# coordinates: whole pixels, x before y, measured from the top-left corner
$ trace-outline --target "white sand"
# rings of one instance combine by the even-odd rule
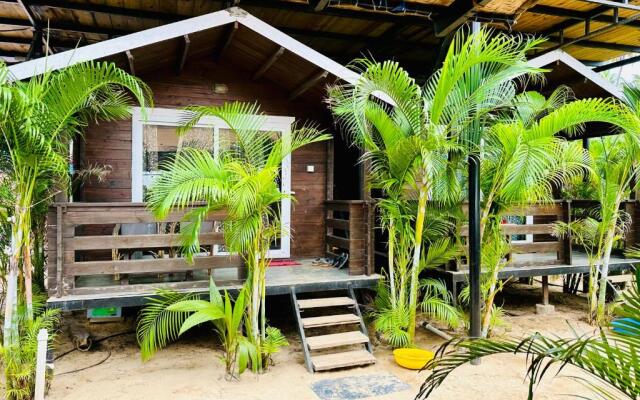
[[[410,385],[412,389],[374,398],[382,400],[413,399],[426,374],[399,368],[394,362],[390,350],[381,345],[376,346],[377,364],[369,367],[313,374],[306,372],[298,336],[292,329],[288,334],[291,345],[275,357],[277,365],[264,375],[258,377],[247,372],[236,382],[226,382],[213,336],[202,335],[182,341],[162,351],[148,363],[141,363],[133,334],[106,341],[92,353],[73,352],[55,363],[56,374],[92,364],[101,360],[111,351],[111,357],[102,365],[80,372],[55,377],[49,396],[51,400],[151,399],[160,400],[252,400],[257,399],[290,400],[317,399],[309,385],[321,379],[368,374],[391,373]],[[502,355],[483,360],[480,366],[465,366],[454,373],[430,398],[435,400],[480,399],[484,396],[493,400],[527,399],[524,358],[510,355]],[[509,329],[504,334],[520,337],[524,334],[539,331],[561,335],[571,335],[567,320],[575,329],[585,332],[593,329],[584,322],[584,300],[554,292],[552,299],[556,306],[556,313],[551,316],[540,317],[534,314],[534,307],[539,291],[523,288],[510,295],[506,308],[517,312],[518,316],[508,317]],[[569,399],[568,394],[589,394],[583,386],[567,377],[581,372],[567,368],[559,377],[549,376],[536,392],[536,399]],[[109,324],[98,328],[91,326],[97,337],[132,328],[132,322],[125,324]],[[436,349],[442,340],[421,330],[419,337],[420,347]],[[62,343],[61,350],[68,348],[69,343]]]

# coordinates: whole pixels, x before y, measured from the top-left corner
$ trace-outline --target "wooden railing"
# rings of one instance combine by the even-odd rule
[[[521,224],[505,223],[501,224],[501,230],[511,242],[511,252],[508,257],[512,266],[534,265],[571,264],[571,252],[572,248],[570,235],[563,237],[552,236],[555,224],[559,221],[569,223],[571,214],[571,201],[558,201],[550,204],[542,204],[523,207],[514,207],[502,216],[506,219],[511,216],[524,217],[530,217],[530,223]],[[453,265],[455,269],[467,269],[466,261],[464,257]],[[468,226],[464,225],[460,229],[460,235],[465,242],[468,235]],[[513,240],[514,235],[524,236],[525,240]],[[545,258],[540,254],[546,254]]]
[[[334,257],[344,252],[349,255],[348,266],[350,275],[372,274],[371,267],[372,263],[370,259],[372,242],[370,226],[370,204],[361,200],[330,200],[325,203],[327,212],[326,227],[326,237],[327,255]]]
[[[189,265],[180,254],[179,223],[186,212],[173,212],[160,224],[146,209],[144,203],[56,203],[48,213],[48,288],[50,295],[57,297],[76,294],[90,294],[117,288],[134,290],[138,285],[130,283],[130,278],[143,274],[184,274],[184,278],[194,282],[194,271],[206,271],[210,276],[212,269],[225,268],[234,268],[241,272],[241,261],[238,256],[214,255],[214,246],[223,244],[222,232],[214,232],[214,222],[224,220],[224,213],[213,213],[207,217],[207,229],[202,229],[199,239],[203,251],[194,258],[194,262]],[[80,288],[77,284],[78,279],[84,279]],[[206,280],[206,274],[202,272],[201,279]],[[94,279],[109,276],[113,279]],[[90,277],[99,282],[93,285]]]

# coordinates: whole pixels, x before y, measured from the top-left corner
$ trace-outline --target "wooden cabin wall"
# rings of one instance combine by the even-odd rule
[[[150,87],[154,95],[155,107],[178,108],[190,105],[218,105],[230,101],[258,102],[265,113],[273,115],[293,116],[302,121],[313,121],[326,128],[328,119],[325,106],[318,101],[304,100],[304,95],[293,101],[289,101],[288,94],[276,85],[265,80],[252,81],[251,74],[240,67],[205,59],[189,63],[179,76],[172,70],[160,71],[141,77]],[[292,189],[297,197],[292,210],[292,233],[291,254],[296,257],[317,256],[324,255],[325,217],[325,200],[327,180],[327,143],[316,143],[298,151],[292,155]],[[131,202],[131,120],[91,125],[86,131],[81,165],[109,165],[113,170],[103,182],[92,181],[85,183],[81,195],[83,201],[94,202]],[[212,93],[213,83],[222,83],[228,86],[228,93],[221,95]],[[306,172],[306,165],[314,165],[315,173]]]

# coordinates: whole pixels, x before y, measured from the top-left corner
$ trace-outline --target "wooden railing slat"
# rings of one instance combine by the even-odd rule
[[[100,250],[144,248],[173,247],[177,247],[181,246],[181,241],[180,234],[147,234],[145,235],[127,235],[113,236],[109,235],[95,236],[77,236],[72,239],[67,240],[65,247],[68,250]],[[223,232],[211,232],[209,233],[201,233],[199,236],[199,241],[201,245],[207,245],[224,244]]]
[[[66,274],[74,276],[101,275],[106,275],[132,273],[150,273],[173,272],[192,270],[214,269],[223,268],[237,268],[242,266],[241,258],[237,256],[204,256],[200,257],[194,257],[192,264],[188,264],[184,258],[171,258],[128,260],[78,262],[67,264],[64,267]]]

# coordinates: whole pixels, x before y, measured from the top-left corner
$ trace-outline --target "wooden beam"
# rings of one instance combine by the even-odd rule
[[[329,5],[330,1],[331,0],[312,0],[314,1],[310,1],[310,7],[313,11],[318,12],[322,11],[323,10]]]
[[[362,20],[370,22],[372,21],[385,22],[395,22],[407,25],[416,26],[421,26],[432,23],[428,16],[414,15],[400,13],[396,15],[388,12],[374,12],[362,9],[362,10],[333,7],[328,7],[319,12],[325,15],[340,18]],[[309,8],[308,4],[284,1],[244,0],[242,1],[243,8],[266,8],[293,11],[306,14],[317,15],[317,12]],[[427,12],[442,12],[448,8],[446,6],[422,5],[421,10]]]
[[[620,2],[608,0],[582,0],[589,3],[597,4],[605,6],[612,8],[627,9],[627,10],[640,11],[640,5],[630,4],[628,1]]]
[[[444,37],[466,23],[469,18],[473,16],[476,8],[487,4],[492,0],[481,0],[477,1],[469,0],[455,0],[452,4],[448,6],[447,10],[435,18],[434,27],[435,35],[438,37]]]
[[[262,65],[254,74],[252,78],[253,80],[257,80],[263,76],[275,63],[285,52],[285,47],[279,47]]]
[[[301,95],[307,91],[317,83],[321,80],[326,78],[328,75],[327,71],[322,70],[314,74],[302,83],[295,89],[291,93],[288,100],[293,100]]]
[[[131,52],[132,51],[127,50],[125,53],[128,61],[128,64],[131,75],[135,75],[134,57]]]
[[[620,67],[637,62],[640,62],[640,56],[633,56],[635,57],[631,57],[617,61],[598,66],[594,68],[593,67],[593,71],[598,72],[600,72],[615,68]]]
[[[149,10],[145,10],[133,8],[121,7],[81,2],[73,2],[65,0],[28,0],[32,6],[41,6],[53,8],[104,14],[114,15],[118,15],[135,18],[150,19],[159,20],[165,23],[172,22],[192,17],[192,15],[188,15],[173,13],[168,13]]]
[[[227,32],[223,42],[217,51],[216,56],[216,60],[220,60],[229,47],[232,42],[235,35],[238,29],[238,23],[236,20],[227,30]]]
[[[181,74],[183,70],[187,59],[190,46],[190,40],[189,35],[184,35],[183,38],[183,46],[181,56],[180,56],[177,68],[177,74]]]
[[[465,23],[471,14],[474,8],[473,0],[457,0],[449,6],[450,10],[440,15],[434,23],[434,29],[436,37],[444,37]]]
[[[576,46],[590,48],[611,50],[629,53],[640,53],[640,46],[613,43],[598,41],[585,40],[575,43]],[[549,36],[547,38],[549,42],[553,42],[559,44],[563,42],[559,36]],[[564,41],[571,40],[571,38],[564,37]]]
[[[611,11],[611,7],[603,6],[597,7],[592,10],[586,11],[580,11],[545,5],[535,5],[526,12],[559,17],[567,18],[567,19],[541,32],[541,36],[548,36],[572,27],[589,19],[594,22],[611,23],[616,23],[620,21],[616,16],[617,7],[612,15],[606,14]],[[636,28],[640,28],[640,22],[636,21],[626,25],[629,27]]]
[[[34,14],[32,9],[31,9],[27,0],[17,0],[17,2],[20,6],[27,16],[29,21],[34,28],[38,28],[39,24],[39,20],[37,16]]]

